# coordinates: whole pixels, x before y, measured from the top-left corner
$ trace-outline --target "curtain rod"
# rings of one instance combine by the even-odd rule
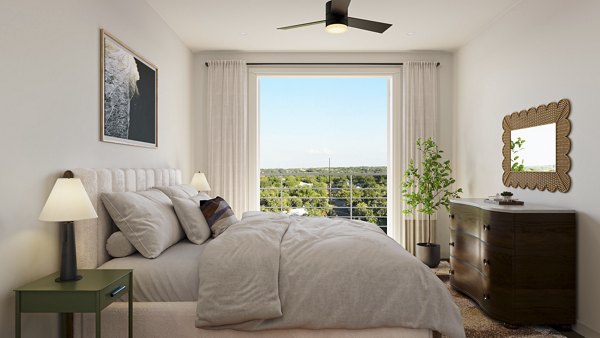
[[[342,65],[365,66],[401,66],[405,63],[247,63],[248,66],[256,66],[279,65],[284,65],[288,66],[303,65]],[[436,67],[440,66],[440,62],[436,63]],[[205,62],[205,66],[209,66],[208,62]]]

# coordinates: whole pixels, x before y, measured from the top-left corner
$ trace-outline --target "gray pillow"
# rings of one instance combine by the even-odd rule
[[[208,199],[211,197],[197,195],[198,200],[197,203],[194,199],[188,198],[172,197],[171,199],[177,215],[188,239],[195,244],[201,244],[211,237],[211,231],[200,209],[199,202],[202,199]]]
[[[108,212],[117,226],[130,243],[146,258],[156,258],[166,249],[180,240],[185,236],[174,210],[171,200],[161,190],[151,189],[146,191],[134,192],[102,193],[101,198]]]
[[[153,187],[153,188],[161,191],[170,198],[172,197],[187,198],[195,197],[198,193],[192,185],[186,184],[181,184],[179,185],[167,186]]]
[[[128,241],[121,231],[114,232],[107,240],[106,248],[110,256],[117,258],[129,256],[137,251],[133,245]]]
[[[190,198],[192,200],[196,203],[197,206],[199,206],[201,200],[208,200],[212,198],[206,193],[204,192],[198,192],[198,194]]]

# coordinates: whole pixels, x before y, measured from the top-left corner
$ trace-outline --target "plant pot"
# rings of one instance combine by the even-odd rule
[[[417,243],[416,248],[416,257],[429,267],[434,268],[438,266],[440,262],[440,245],[435,243]]]

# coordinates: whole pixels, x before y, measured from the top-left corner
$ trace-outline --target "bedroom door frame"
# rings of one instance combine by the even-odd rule
[[[402,104],[401,100],[402,86],[402,67],[378,66],[352,66],[326,66],[248,66],[248,118],[249,174],[251,178],[249,188],[249,204],[250,210],[260,210],[260,125],[259,78],[264,77],[382,77],[388,78],[387,161],[387,182],[388,204],[387,213],[388,235],[402,244],[402,233],[400,223],[402,214],[400,205],[401,191],[400,183],[402,178],[400,149],[402,140],[401,135],[402,126],[401,115]]]

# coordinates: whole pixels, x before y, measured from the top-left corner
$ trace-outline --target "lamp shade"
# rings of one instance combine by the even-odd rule
[[[98,217],[88,196],[79,178],[58,178],[41,212],[38,220],[53,222],[65,222],[96,218]]]
[[[208,182],[204,173],[195,173],[192,179],[191,184],[197,191],[209,191],[212,189],[211,188]]]

